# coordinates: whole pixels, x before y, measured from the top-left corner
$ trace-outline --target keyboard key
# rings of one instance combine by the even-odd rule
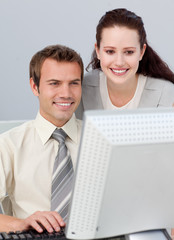
[[[59,232],[48,233],[47,231],[41,232],[43,233],[38,233],[38,232],[34,230],[22,231],[10,232],[8,233],[4,232],[0,232],[0,240],[37,240],[41,239],[50,240],[67,240],[64,233],[64,228]]]

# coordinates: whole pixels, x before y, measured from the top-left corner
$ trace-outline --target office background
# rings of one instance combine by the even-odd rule
[[[70,47],[76,50],[81,55],[86,66],[90,60],[95,41],[95,28],[101,16],[107,11],[115,8],[126,7],[142,17],[144,22],[147,33],[148,42],[168,64],[174,72],[174,1],[172,0],[115,0],[63,0],[0,0],[0,32],[1,30],[0,46],[0,120],[34,119],[38,110],[38,99],[32,93],[29,83],[29,62],[34,53],[46,46],[59,43]]]

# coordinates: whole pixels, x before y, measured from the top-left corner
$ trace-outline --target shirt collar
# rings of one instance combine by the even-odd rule
[[[52,134],[57,127],[48,121],[44,118],[42,117],[40,113],[38,113],[35,120],[35,126],[38,133],[40,137],[43,144],[45,144],[50,138]],[[78,137],[77,130],[78,132],[77,126],[75,114],[73,114],[70,120],[62,127],[61,127],[66,133],[70,139],[76,143],[77,143]]]

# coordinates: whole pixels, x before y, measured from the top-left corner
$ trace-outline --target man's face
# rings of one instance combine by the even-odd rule
[[[41,75],[39,89],[37,87],[34,83],[33,79],[31,77],[30,83],[33,93],[39,98],[40,108],[40,113],[45,119],[49,121],[53,124],[59,127],[63,126],[71,117],[74,112],[77,108],[80,102],[81,98],[81,68],[77,62],[57,62],[56,60],[47,58],[44,62],[41,69]]]

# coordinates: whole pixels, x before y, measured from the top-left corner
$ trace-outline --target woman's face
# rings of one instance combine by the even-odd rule
[[[97,56],[100,61],[100,63],[102,70],[106,75],[107,79],[110,83],[119,84],[124,84],[129,83],[132,81],[136,81],[136,73],[138,69],[139,62],[142,58],[145,51],[146,45],[143,46],[143,49],[140,49],[140,45],[139,38],[137,31],[130,29],[126,27],[114,26],[115,27],[107,28],[103,29],[100,44],[100,49],[95,45]]]

